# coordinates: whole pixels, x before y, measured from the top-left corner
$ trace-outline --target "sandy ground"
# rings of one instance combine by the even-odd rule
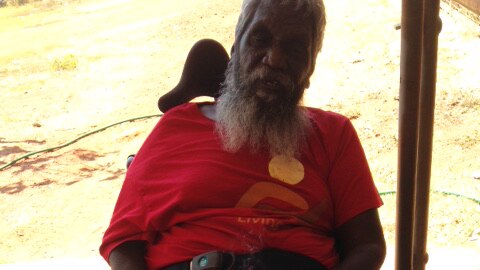
[[[156,103],[161,95],[177,84],[188,49],[198,40],[204,38],[216,39],[229,49],[233,41],[233,32],[241,1],[153,1],[104,0],[100,1],[77,1],[47,9],[40,7],[26,11],[19,8],[12,26],[0,28],[0,90],[0,166],[26,153],[60,145],[99,128],[134,117],[159,114]],[[28,264],[32,261],[50,262],[48,269],[98,269],[106,268],[98,257],[98,248],[124,177],[126,157],[138,149],[159,117],[125,123],[85,138],[60,150],[32,157],[0,172],[0,264],[25,262],[19,265],[0,265],[0,269],[23,269],[41,266]],[[306,105],[334,110],[345,114],[351,118],[361,138],[380,192],[396,189],[396,147],[397,139],[400,32],[393,27],[400,22],[400,1],[368,0],[356,5],[346,1],[327,0],[328,23],[324,49],[317,62],[317,69],[305,98]],[[478,68],[480,60],[480,27],[455,13],[442,11],[444,26],[440,39],[438,85],[432,181],[433,189],[429,238],[429,246],[432,251],[430,270],[453,263],[456,255],[468,255],[469,264],[456,269],[480,269],[480,254],[478,230],[480,226],[480,206],[465,197],[480,198],[480,148],[480,78]],[[389,247],[394,247],[395,199],[394,195],[384,195],[385,206],[380,210]],[[53,60],[72,54],[78,64],[75,70],[52,71]],[[393,254],[391,249],[385,269],[392,269]]]

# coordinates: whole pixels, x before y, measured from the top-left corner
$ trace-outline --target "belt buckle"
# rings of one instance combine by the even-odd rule
[[[220,270],[224,269],[228,270],[231,269],[234,264],[235,260],[235,255],[232,253],[225,253],[218,251],[213,251],[211,252],[204,253],[194,257],[190,262],[190,270]],[[225,256],[231,256],[231,262],[229,266],[223,269],[225,262]]]

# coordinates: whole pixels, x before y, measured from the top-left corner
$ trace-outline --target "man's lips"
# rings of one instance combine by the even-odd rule
[[[265,101],[269,102],[276,99],[285,94],[285,89],[282,83],[277,80],[271,79],[262,79],[258,80],[255,86],[256,91],[255,92],[257,96]]]
[[[274,91],[282,91],[286,88],[285,87],[280,81],[275,79],[266,78],[264,79],[259,79],[258,82],[257,86],[258,86],[267,90]]]
[[[273,89],[278,89],[281,85],[282,84],[278,81],[276,80],[272,80],[267,79],[263,80],[262,81],[261,83],[265,86],[265,87]]]

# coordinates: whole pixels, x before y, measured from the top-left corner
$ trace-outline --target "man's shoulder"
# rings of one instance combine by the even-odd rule
[[[322,141],[322,145],[329,145],[329,148],[336,149],[334,146],[337,146],[343,142],[345,138],[349,138],[353,134],[356,132],[349,118],[339,113],[330,111],[326,111],[321,109],[315,108],[308,108],[308,113],[309,117],[312,127],[311,131],[313,135],[313,140],[317,138]],[[333,149],[332,153],[336,151]]]
[[[200,111],[197,103],[188,103],[180,104],[170,109],[164,113],[160,122],[164,124],[175,122],[175,123],[180,122],[202,121],[203,118]]]
[[[181,132],[195,129],[200,127],[202,128],[211,126],[211,121],[204,116],[200,110],[199,106],[204,103],[197,103],[194,102],[190,103],[185,103],[174,107],[165,112],[158,123],[155,130],[163,132],[167,130],[175,132]]]
[[[315,122],[326,123],[332,124],[333,123],[344,124],[350,120],[345,116],[341,114],[336,112],[328,111],[318,108],[309,107],[305,107],[308,113],[309,118],[311,118],[311,120]]]

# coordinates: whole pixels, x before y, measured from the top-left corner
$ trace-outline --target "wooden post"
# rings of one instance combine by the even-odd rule
[[[417,158],[418,134],[419,96],[420,88],[423,35],[423,1],[413,0],[402,0],[401,39],[400,95],[399,118],[399,140],[398,163],[397,201],[396,234],[396,245],[395,268],[398,270],[412,270],[413,231],[414,213],[414,200]]]
[[[440,0],[431,0],[425,1],[424,12],[424,31],[422,61],[422,74],[421,78],[419,128],[419,137],[415,199],[414,231],[413,238],[413,269],[424,270],[425,266],[428,261],[428,255],[426,250],[428,229],[428,216],[429,202],[433,136],[436,83],[437,58],[438,46],[438,35],[441,30],[441,21],[439,17],[440,5]]]

